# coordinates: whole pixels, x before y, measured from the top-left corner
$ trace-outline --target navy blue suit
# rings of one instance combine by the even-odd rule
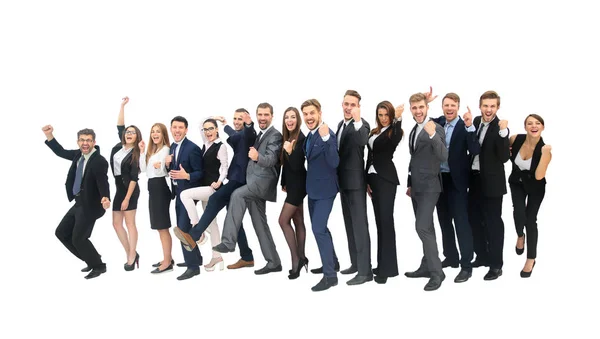
[[[176,213],[177,225],[182,231],[187,232],[191,229],[190,219],[185,208],[180,199],[180,193],[186,189],[200,186],[203,173],[203,163],[201,150],[197,145],[185,137],[181,143],[179,153],[176,152],[177,144],[173,143],[170,149],[170,154],[174,154],[170,166],[170,170],[179,170],[181,165],[186,172],[190,175],[190,180],[180,179],[176,180],[172,180],[173,188],[173,193],[176,194],[176,202],[175,209]],[[202,265],[202,257],[197,246],[191,253],[184,249],[182,243],[182,250],[185,262],[188,268],[198,270],[200,265]]]
[[[228,134],[227,143],[234,149],[234,154],[229,166],[227,177],[228,182],[211,195],[204,211],[197,225],[194,225],[190,233],[194,240],[198,241],[203,233],[218,214],[224,207],[228,207],[231,195],[236,189],[246,184],[246,173],[249,159],[248,157],[249,147],[254,144],[256,137],[256,133],[253,122],[249,125],[244,125],[243,130],[237,131],[227,125],[223,129]],[[245,261],[253,261],[253,256],[252,251],[249,247],[246,235],[242,224],[238,233],[238,243],[241,259]]]
[[[436,207],[443,240],[443,253],[448,264],[453,266],[460,264],[463,270],[472,270],[471,262],[473,258],[473,238],[468,216],[468,192],[471,162],[471,157],[480,153],[480,147],[475,130],[471,132],[467,131],[464,121],[458,116],[456,123],[451,133],[451,138],[448,146],[448,161],[449,172],[442,168],[442,178],[443,190],[439,197]],[[446,118],[442,116],[433,120],[446,129]],[[454,227],[455,228],[460,250],[460,261],[456,244]]]
[[[325,143],[316,128],[313,136],[311,131],[305,139],[304,148],[307,161],[307,170],[306,189],[308,196],[308,204],[313,233],[316,239],[320,254],[323,267],[323,272],[325,277],[336,277],[336,273],[334,267],[334,263],[337,262],[331,234],[327,226],[330,213],[336,196],[339,190],[337,171],[339,163],[339,157],[337,149],[337,140],[333,131],[329,130],[329,139]]]

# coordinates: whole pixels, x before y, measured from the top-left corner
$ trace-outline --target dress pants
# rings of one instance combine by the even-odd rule
[[[313,233],[315,237],[319,251],[323,267],[323,273],[325,277],[335,277],[337,276],[334,265],[338,260],[334,248],[331,234],[327,226],[329,218],[335,197],[325,199],[308,199],[308,204]]]
[[[368,229],[368,222],[366,212],[366,190],[359,189],[357,190],[341,190],[340,195],[345,226],[351,262],[351,265],[358,269],[358,275],[366,276],[372,274],[371,261],[371,256],[370,237]]]
[[[422,242],[423,248],[423,255],[421,267],[425,268],[433,275],[442,275],[442,266],[440,261],[436,239],[433,217],[434,211],[440,192],[416,192],[412,191],[411,196],[416,222],[416,231]]]
[[[180,195],[182,193],[176,185],[175,189],[177,193],[176,198],[175,210],[176,212],[177,225],[183,232],[189,233],[191,229],[191,225],[189,216],[186,209],[181,200]],[[202,265],[203,261],[201,254],[197,246],[190,252],[185,249],[183,244],[181,244],[182,251],[185,263],[188,268],[194,270],[199,270],[199,267]]]
[[[398,269],[396,243],[396,237],[394,221],[394,207],[397,190],[397,185],[386,180],[375,174],[368,174],[368,182],[372,191],[371,197],[375,216],[377,231],[377,268],[379,277],[394,277],[398,275]]]
[[[181,198],[182,202],[185,207],[187,212],[190,217],[190,221],[192,225],[196,225],[199,221],[198,210],[197,212],[195,201],[201,201],[203,209],[205,210],[210,196],[216,192],[211,186],[202,186],[200,187],[196,187],[184,190],[181,194]],[[210,234],[210,241],[212,245],[211,247],[215,246],[220,243],[220,232],[217,223],[216,216],[209,225],[208,230]],[[220,253],[213,250],[212,253],[212,258],[217,258],[222,257]]]
[[[537,226],[537,215],[544,197],[545,195],[545,186],[542,186],[539,190],[532,192],[527,192],[525,189],[523,184],[510,184],[511,193],[513,205],[513,214],[517,235],[520,237],[524,235],[523,228],[526,228],[527,256],[528,259],[535,259],[537,255],[538,229]]]

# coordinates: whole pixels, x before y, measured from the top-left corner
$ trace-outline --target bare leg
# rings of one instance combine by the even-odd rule
[[[113,211],[113,226],[117,234],[118,238],[122,245],[126,253],[127,263],[129,260],[129,250],[130,252],[128,236],[126,231],[123,226],[124,216],[124,212],[120,211]]]
[[[129,211],[123,211],[124,215],[125,223],[127,228],[129,249],[128,254],[128,259],[127,263],[130,265],[134,262],[137,252],[136,252],[138,237],[138,233],[135,221],[136,210],[131,210]]]
[[[172,238],[170,234],[169,229],[162,229],[158,230],[160,238],[164,256],[164,258],[160,265],[159,270],[164,270],[171,264],[172,258],[171,252],[172,250]]]

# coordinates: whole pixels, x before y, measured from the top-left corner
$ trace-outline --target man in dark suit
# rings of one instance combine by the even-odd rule
[[[465,282],[471,277],[472,271],[471,262],[473,258],[473,241],[471,228],[468,218],[468,185],[470,174],[471,155],[479,154],[480,148],[472,121],[470,109],[464,115],[464,122],[458,114],[460,99],[456,93],[447,93],[442,101],[442,109],[444,115],[433,120],[444,128],[446,146],[448,150],[448,161],[441,163],[441,168],[443,189],[436,205],[438,218],[442,234],[444,259],[442,263],[442,268],[449,267],[458,267],[460,262],[461,270],[454,280],[456,282]],[[453,220],[455,224],[460,251],[460,261],[456,244]]]
[[[237,241],[237,237],[246,209],[248,209],[264,257],[267,262],[266,266],[254,272],[259,275],[282,271],[281,262],[267,222],[266,213],[266,201],[276,202],[277,186],[280,173],[280,166],[279,158],[282,146],[282,134],[272,126],[273,108],[269,103],[262,103],[257,106],[256,115],[260,131],[255,141],[254,146],[250,148],[248,155],[249,159],[246,177],[246,184],[233,192],[223,228],[221,243],[212,248],[216,251],[222,253],[233,252]]]
[[[171,146],[170,153],[166,161],[170,170],[169,174],[173,185],[173,192],[176,197],[176,203],[175,207],[177,222],[177,227],[188,233],[191,227],[190,219],[184,206],[180,198],[180,193],[189,188],[200,186],[200,180],[203,175],[202,166],[202,154],[200,148],[186,137],[188,129],[188,120],[181,116],[176,116],[171,121],[171,131],[174,141]],[[176,278],[179,280],[185,280],[200,274],[200,267],[202,264],[202,257],[198,247],[189,251],[184,247],[188,246],[182,243],[182,250],[187,270],[180,276]]]
[[[339,188],[338,184],[337,169],[339,162],[339,156],[337,150],[337,143],[334,132],[321,120],[321,104],[315,99],[311,99],[304,102],[301,106],[305,123],[310,131],[305,139],[304,150],[307,161],[307,173],[306,188],[308,196],[308,203],[313,232],[321,256],[323,277],[318,284],[312,287],[312,291],[322,291],[338,284],[336,272],[335,263],[337,261],[330,231],[327,226],[330,213]]]
[[[256,138],[256,134],[252,120],[247,110],[241,108],[236,110],[234,114],[233,125],[235,129],[228,125],[225,118],[220,116],[214,118],[220,121],[225,125],[224,130],[229,136],[227,139],[228,144],[233,148],[234,154],[229,166],[226,183],[210,196],[206,207],[198,223],[191,228],[189,235],[178,231],[175,234],[183,237],[184,243],[189,244],[192,249],[195,247],[197,242],[213,220],[224,207],[228,207],[232,193],[238,188],[246,184],[246,172],[249,160],[248,155],[250,146],[254,144]],[[252,252],[248,245],[247,239],[242,223],[239,230],[237,240],[241,258],[235,264],[227,265],[228,269],[237,269],[245,267],[254,267],[254,261]]]
[[[442,188],[440,173],[441,163],[448,160],[448,153],[445,143],[445,136],[444,129],[438,124],[427,118],[428,106],[426,95],[422,93],[412,94],[409,100],[411,112],[416,123],[409,136],[409,148],[411,156],[409,167],[408,186],[407,193],[411,198],[415,215],[416,230],[423,245],[423,257],[419,268],[413,272],[405,272],[406,276],[411,278],[426,277],[430,278],[424,289],[429,292],[438,289],[445,278],[438,252],[433,219],[433,212]]]
[[[500,106],[500,98],[495,91],[487,91],[480,96],[480,103],[481,116],[476,117],[473,123],[477,131],[478,139],[481,149],[479,154],[472,157],[471,176],[469,194],[469,220],[472,227],[476,260],[472,263],[472,267],[489,266],[489,272],[484,276],[484,280],[494,280],[502,275],[504,234],[504,226],[502,218],[502,205],[503,195],[507,193],[504,165],[510,157],[508,121],[499,119],[496,114]]]
[[[338,145],[340,162],[338,168],[338,173],[340,189],[340,196],[348,243],[351,265],[348,269],[342,270],[341,274],[352,274],[358,272],[355,277],[347,281],[347,285],[357,285],[374,280],[371,265],[371,256],[370,237],[368,227],[366,199],[366,181],[365,172],[364,149],[367,143],[370,130],[369,124],[360,116],[360,103],[361,97],[357,91],[347,89],[342,104],[344,119],[338,125],[336,136]]]
[[[95,132],[91,129],[84,129],[78,132],[78,150],[65,150],[56,140],[53,135],[53,126],[47,125],[41,128],[47,139],[45,143],[56,155],[72,162],[67,176],[66,189],[69,202],[75,199],[75,203],[68,211],[56,229],[55,234],[68,250],[80,259],[86,262],[87,267],[81,270],[88,273],[84,278],[89,279],[94,278],[106,272],[106,264],[102,262],[99,254],[89,239],[93,230],[96,220],[103,216],[105,212],[110,206],[110,199],[109,184],[107,175],[108,163],[100,153],[99,147],[95,145]]]

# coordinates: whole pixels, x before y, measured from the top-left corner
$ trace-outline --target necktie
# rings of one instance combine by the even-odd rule
[[[411,153],[414,153],[415,147],[414,148],[415,144],[416,132],[418,125],[417,126],[416,124],[411,133],[410,140]]]
[[[82,153],[76,169],[74,185],[73,186],[73,194],[76,195],[80,192],[81,188],[82,178],[85,159],[85,158]]]
[[[261,130],[257,136],[256,140],[255,141],[255,146],[258,144],[263,133]]]
[[[313,136],[314,133],[313,132],[309,132],[307,137],[306,139],[305,150],[305,154],[309,154],[308,153],[310,149],[311,140]]]
[[[340,130],[338,134],[338,151],[341,145],[342,136],[346,126],[346,124],[347,123],[343,122]]]
[[[478,142],[481,144],[482,144],[481,135],[483,130],[485,126],[485,124],[481,123],[479,127],[479,129],[477,133],[478,138]]]

